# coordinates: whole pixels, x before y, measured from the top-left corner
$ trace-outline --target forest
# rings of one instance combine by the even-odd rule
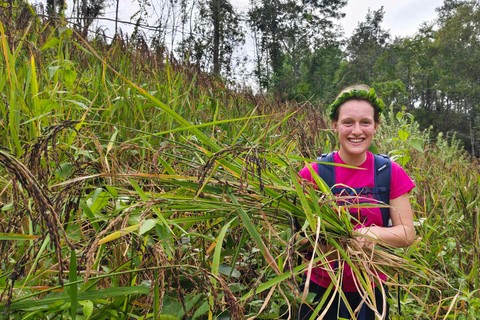
[[[454,135],[471,155],[480,156],[479,87],[478,64],[480,60],[479,39],[479,1],[447,0],[437,10],[437,18],[419,25],[417,32],[409,36],[392,38],[390,32],[381,27],[385,12],[383,8],[369,10],[364,20],[360,22],[348,39],[339,26],[347,0],[318,0],[308,1],[288,0],[253,0],[240,6],[228,0],[174,1],[158,1],[138,0],[138,11],[133,12],[129,21],[116,22],[109,31],[101,17],[106,8],[115,9],[117,20],[120,0],[110,3],[105,0],[60,1],[47,0],[36,7],[47,17],[62,16],[85,37],[108,43],[116,36],[132,46],[155,51],[164,58],[195,66],[199,70],[219,75],[226,81],[237,87],[255,87],[256,91],[280,94],[283,100],[307,101],[321,104],[331,101],[339,89],[355,83],[365,83],[375,88],[388,104],[393,103],[396,108],[406,107],[418,120],[422,128],[426,129],[432,126],[434,133],[442,132],[450,137]],[[136,26],[130,34],[121,31],[130,24]],[[252,46],[248,52],[234,53],[245,46]]]
[[[143,1],[132,19],[136,31],[127,35],[117,23],[112,38],[91,23],[106,9],[106,2],[95,0],[33,4],[20,0],[2,1],[0,13],[0,319],[293,319],[301,303],[313,301],[299,289],[302,275],[323,258],[321,253],[307,264],[299,247],[299,236],[315,244],[320,236],[337,249],[343,260],[351,261],[355,272],[371,279],[377,271],[387,275],[391,319],[480,319],[480,170],[479,161],[480,106],[479,81],[480,2],[445,0],[435,20],[420,26],[414,36],[393,39],[382,26],[385,9],[371,10],[347,40],[337,25],[345,0],[253,1],[248,12],[239,13],[227,0],[165,2],[157,26],[148,26],[145,16],[151,4]],[[387,104],[372,148],[391,157],[406,170],[417,186],[410,194],[416,232],[415,244],[405,249],[356,250],[348,211],[338,207],[318,177],[317,188],[302,183],[297,172],[322,154],[339,148],[326,111],[341,87],[361,82],[372,86]],[[255,36],[254,89],[237,80],[246,60],[234,56],[236,48],[245,44],[247,32]],[[367,282],[361,284],[366,301],[372,300],[372,289]]]

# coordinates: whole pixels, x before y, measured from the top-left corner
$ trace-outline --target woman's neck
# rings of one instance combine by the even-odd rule
[[[339,155],[342,160],[345,164],[355,166],[359,166],[365,162],[367,157],[367,156],[366,152],[362,153],[364,154],[356,155],[345,154],[342,150],[341,148],[338,152]]]

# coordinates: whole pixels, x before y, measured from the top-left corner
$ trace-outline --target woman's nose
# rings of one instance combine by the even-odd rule
[[[361,134],[361,130],[360,125],[359,123],[355,123],[352,129],[352,133],[355,134]]]

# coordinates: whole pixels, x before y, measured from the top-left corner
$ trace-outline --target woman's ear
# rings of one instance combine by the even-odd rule
[[[332,123],[332,127],[335,132],[336,134],[337,132],[337,125],[338,125],[337,121],[333,120]]]

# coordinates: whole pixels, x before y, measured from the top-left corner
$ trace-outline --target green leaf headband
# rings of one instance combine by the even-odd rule
[[[353,89],[349,91],[345,92],[332,103],[330,107],[330,119],[333,120],[336,112],[340,106],[344,103],[349,100],[353,100],[357,99],[360,100],[364,100],[368,102],[372,105],[376,112],[381,113],[384,108],[384,102],[379,98],[372,87],[369,91],[358,89]]]

